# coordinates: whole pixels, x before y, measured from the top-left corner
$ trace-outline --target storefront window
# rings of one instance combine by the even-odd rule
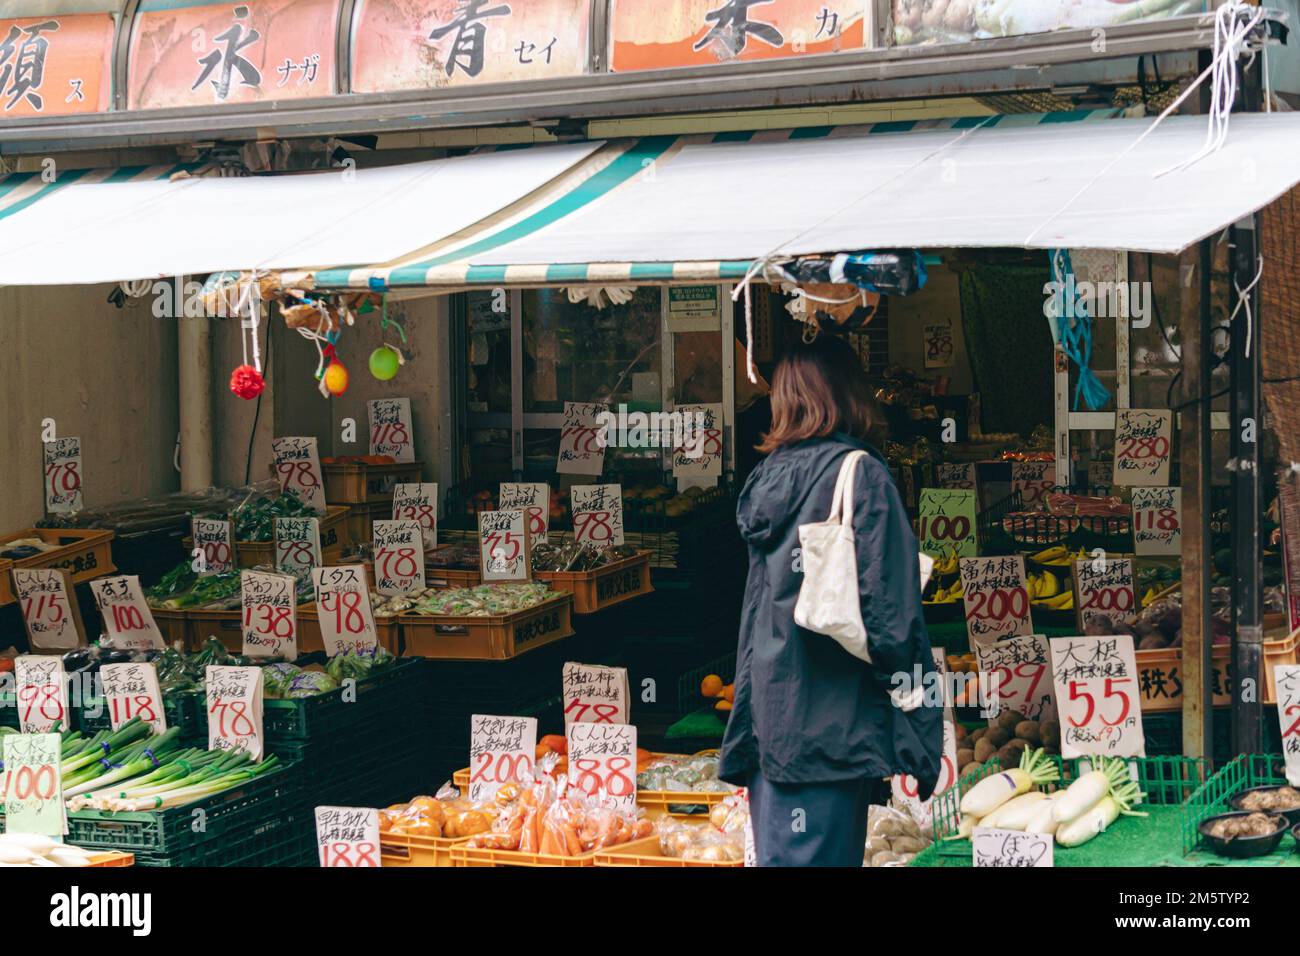
[[[472,292],[467,294],[467,351],[468,379],[467,411],[471,414],[495,412],[508,414],[511,409],[510,328],[509,296],[499,292]]]

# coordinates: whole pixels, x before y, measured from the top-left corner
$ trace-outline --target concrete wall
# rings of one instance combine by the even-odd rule
[[[178,428],[177,399],[177,336],[174,322],[153,318],[147,299],[121,311],[105,301],[113,286],[18,287],[0,288],[0,432],[4,437],[0,461],[0,533],[28,527],[43,514],[41,421],[53,417],[59,436],[80,436],[83,444],[84,496],[88,507],[175,490],[180,479],[172,464]]]

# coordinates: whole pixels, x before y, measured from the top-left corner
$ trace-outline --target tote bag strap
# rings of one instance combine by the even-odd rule
[[[844,527],[852,528],[854,510],[853,501],[853,485],[858,461],[867,455],[866,451],[857,450],[849,453],[842,462],[835,486],[832,509],[827,523],[841,522]]]

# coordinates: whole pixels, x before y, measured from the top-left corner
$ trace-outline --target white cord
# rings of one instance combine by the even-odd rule
[[[1261,254],[1258,258],[1258,268],[1256,276],[1244,290],[1238,285],[1234,275],[1233,284],[1238,296],[1238,303],[1227,320],[1230,327],[1238,312],[1244,307],[1246,318],[1246,334],[1244,356],[1249,359],[1253,332],[1253,308],[1251,298],[1251,293],[1261,280],[1264,269],[1264,259]]]

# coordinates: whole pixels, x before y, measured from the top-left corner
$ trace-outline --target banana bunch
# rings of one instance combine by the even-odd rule
[[[1151,585],[1143,595],[1140,602],[1141,607],[1145,609],[1155,602],[1162,593],[1164,589],[1153,586]]]
[[[933,571],[934,576],[944,576],[955,575],[959,573],[959,560],[955,549],[950,551],[945,548],[944,554],[940,559],[936,560]]]
[[[1063,589],[1061,581],[1054,573],[1045,571],[1041,574],[1029,573],[1026,578],[1031,601],[1035,603],[1059,596]]]
[[[1039,552],[1030,556],[1029,560],[1041,565],[1067,567],[1076,559],[1085,559],[1092,556],[1086,549],[1080,548],[1078,552],[1072,553],[1064,546],[1055,546]]]
[[[949,587],[939,589],[932,598],[922,602],[933,605],[958,603],[962,601],[964,596],[964,586],[959,576]]]

